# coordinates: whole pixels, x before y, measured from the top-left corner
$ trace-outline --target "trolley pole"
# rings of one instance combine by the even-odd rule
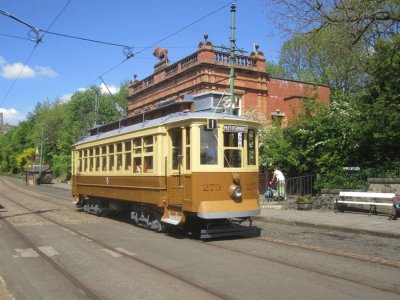
[[[235,100],[234,89],[234,78],[235,74],[234,70],[235,56],[235,46],[236,48],[235,39],[235,17],[236,7],[235,3],[232,3],[231,8],[231,28],[230,49],[230,99],[231,101],[229,110],[229,114],[233,114],[233,105]]]

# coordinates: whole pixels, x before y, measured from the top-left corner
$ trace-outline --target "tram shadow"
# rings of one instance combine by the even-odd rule
[[[261,236],[261,228],[256,226],[239,224],[237,222],[223,225],[211,226],[206,228],[190,227],[186,227],[164,226],[164,230],[161,232],[153,231],[158,233],[163,234],[175,239],[189,239],[205,241],[244,239]],[[102,216],[120,222],[129,224],[147,231],[152,231],[131,221],[130,214],[118,212],[113,212]]]

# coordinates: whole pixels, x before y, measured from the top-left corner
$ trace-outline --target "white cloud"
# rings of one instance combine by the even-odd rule
[[[38,75],[46,76],[49,77],[54,78],[58,76],[58,74],[53,70],[49,67],[39,66],[35,66],[34,68]]]
[[[22,113],[13,108],[8,109],[4,108],[0,108],[0,112],[3,113],[3,122],[4,124],[17,125],[20,121],[24,121],[26,118],[26,116]]]
[[[115,87],[117,86],[111,85],[107,85],[107,86],[106,88],[106,85],[103,83],[100,84],[100,89],[102,94],[108,94],[109,92],[109,91],[113,94],[114,94],[118,93],[119,89],[119,88]],[[108,90],[107,88],[108,87]]]
[[[67,93],[69,94],[64,94],[64,95],[60,97],[61,102],[65,103],[70,101],[72,96],[73,96],[73,93]]]
[[[76,93],[69,93],[62,95],[59,99],[64,103],[68,102],[72,99],[70,98]],[[78,87],[77,92],[83,92],[87,90],[86,88],[79,88]]]
[[[35,77],[36,74],[34,70],[28,66],[21,63],[16,63],[12,64],[8,64],[3,66],[1,72],[1,76],[8,79],[14,79],[19,77],[20,79],[25,78],[31,78]]]
[[[49,67],[42,66],[38,65],[33,68],[20,62],[17,62],[13,64],[9,64],[4,58],[0,56],[0,76],[7,79],[13,79],[20,78],[18,79],[30,78],[34,78],[39,76],[43,76],[53,78],[59,75],[53,70]]]

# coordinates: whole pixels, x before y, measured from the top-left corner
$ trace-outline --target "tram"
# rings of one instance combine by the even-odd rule
[[[179,101],[167,101],[154,109],[107,124],[90,129],[88,135],[82,138],[72,146],[72,198],[76,207],[90,213],[101,215],[111,212],[127,212],[135,224],[160,232],[172,227],[179,227],[198,235],[203,239],[234,235],[255,235],[259,233],[259,229],[251,225],[251,217],[261,214],[258,199],[258,138],[257,134],[260,124],[246,117],[233,115],[213,110],[196,111],[193,104],[194,100],[192,98]]]

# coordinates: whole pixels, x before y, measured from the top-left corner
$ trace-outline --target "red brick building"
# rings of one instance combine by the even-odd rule
[[[187,94],[200,95],[210,91],[221,97],[229,94],[230,58],[230,54],[216,49],[211,42],[205,40],[199,44],[198,50],[190,55],[170,65],[165,49],[160,61],[154,66],[154,73],[140,81],[135,79],[130,82],[128,101],[129,99],[128,114],[131,115],[145,111],[155,107],[161,100],[176,99],[183,99],[183,95]],[[330,89],[327,87],[301,82],[276,78],[269,76],[266,69],[266,61],[262,52],[257,49],[248,56],[242,55],[235,55],[235,96],[237,100],[236,113],[241,114],[247,111],[255,110],[264,114],[267,119],[281,117],[284,123],[300,111],[302,99],[316,95],[319,101],[329,104]],[[220,106],[224,105],[222,100]]]

